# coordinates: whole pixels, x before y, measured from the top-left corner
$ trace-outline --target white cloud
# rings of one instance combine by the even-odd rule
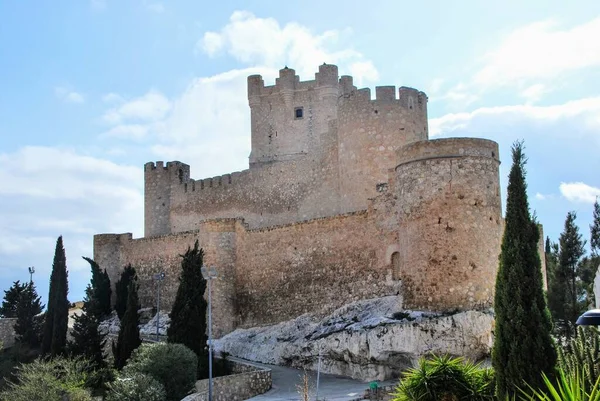
[[[116,93],[111,92],[106,94],[102,97],[102,101],[106,103],[120,103],[124,101],[123,97]]]
[[[474,85],[493,86],[520,83],[527,80],[544,78],[551,79],[563,73],[590,67],[600,66],[600,41],[593,39],[600,37],[600,16],[583,24],[568,28],[562,27],[555,21],[541,21],[519,28],[507,36],[499,46],[484,56],[484,65],[474,78]]]
[[[70,283],[69,296],[71,300],[82,297],[90,266],[82,260],[80,256],[92,256],[92,235],[97,233],[116,232],[132,232],[139,236],[142,232],[143,211],[143,172],[141,168],[118,164],[102,159],[85,155],[73,150],[39,146],[22,148],[10,153],[0,153],[0,255],[0,276],[11,280],[28,278],[25,266],[36,266],[36,281],[39,293],[45,296],[56,238],[60,235],[64,237]]]
[[[562,182],[559,187],[561,194],[568,200],[572,202],[585,203],[594,203],[597,198],[600,197],[600,189],[586,184],[582,182],[572,182],[568,183]]]
[[[65,87],[55,87],[55,95],[60,99],[66,102],[71,103],[83,103],[85,100],[83,95],[75,91],[69,89]]]
[[[157,91],[152,90],[144,95],[135,99],[126,102],[117,107],[106,112],[103,117],[104,121],[114,125],[133,120],[138,121],[155,121],[163,119],[167,114],[171,108],[171,102],[163,95]]]
[[[535,194],[535,198],[539,200],[544,200],[548,197],[547,196],[538,192],[538,193]]]
[[[525,98],[528,103],[534,103],[540,100],[544,94],[549,91],[545,85],[541,84],[536,84],[529,86],[521,91],[519,95]]]
[[[105,137],[112,137],[134,139],[138,140],[143,138],[147,136],[149,132],[150,128],[148,125],[138,124],[123,124],[112,128],[104,133],[102,136]]]
[[[306,27],[297,23],[291,22],[282,27],[277,20],[270,18],[259,18],[247,11],[236,11],[231,15],[229,23],[218,32],[206,32],[197,45],[197,49],[213,58],[223,51],[246,65],[280,69],[285,65],[296,70],[301,76],[308,76],[314,74],[316,67],[324,63],[337,64],[342,68],[347,67],[352,73],[357,82],[373,81],[378,78],[378,72],[369,60],[365,60],[362,54],[350,48],[343,48],[340,44],[341,37],[348,33],[335,30],[326,31],[319,34],[314,34]]]
[[[447,134],[486,119],[491,116],[501,116],[504,121],[509,120],[513,121],[525,118],[538,121],[542,124],[556,123],[562,119],[574,118],[575,117],[579,119],[581,124],[592,129],[600,129],[600,97],[593,97],[568,102],[560,105],[544,106],[521,105],[488,107],[483,107],[470,112],[447,114],[441,117],[431,119],[429,124],[431,136],[437,136],[443,134]],[[573,135],[568,132],[564,135]]]

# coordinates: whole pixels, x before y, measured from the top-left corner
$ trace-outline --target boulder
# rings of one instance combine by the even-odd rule
[[[278,365],[284,365],[305,369],[316,370],[320,352],[321,356],[321,370],[326,373],[342,375],[365,381],[390,379],[398,377],[401,371],[415,364],[420,357],[433,353],[463,356],[476,361],[489,357],[492,343],[493,314],[489,311],[468,311],[449,314],[402,310],[400,297],[391,296],[348,304],[322,319],[308,313],[292,320],[269,326],[237,330],[215,341],[215,352],[227,352],[234,356],[253,361]]]

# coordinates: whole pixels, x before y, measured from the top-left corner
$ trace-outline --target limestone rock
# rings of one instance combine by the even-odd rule
[[[432,352],[463,356],[473,360],[479,360],[489,355],[492,343],[493,316],[490,312],[470,311],[446,315],[416,311],[402,311],[399,297],[391,296],[347,304],[322,320],[308,314],[276,325],[237,330],[215,341],[216,352],[225,351],[236,357],[264,363],[317,370],[319,350],[322,356],[321,368],[323,372],[348,376],[362,380],[384,380],[398,376],[401,371],[415,364],[418,358]]]
[[[159,325],[159,335],[166,336],[169,325],[171,320],[168,312],[161,311],[155,315],[145,324],[140,326],[140,335],[151,336],[156,334],[157,318]]]

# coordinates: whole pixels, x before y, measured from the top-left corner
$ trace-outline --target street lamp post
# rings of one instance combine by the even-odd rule
[[[322,357],[321,348],[321,344],[319,344],[318,365],[317,371],[316,386],[316,393],[315,400],[318,401],[319,399],[319,386],[320,380],[321,360],[321,355]]]
[[[165,278],[165,274],[166,273],[163,272],[156,274],[152,277],[157,281],[157,306],[156,327],[156,341],[159,342],[159,335],[160,313],[160,295],[161,283],[164,279]]]
[[[32,282],[32,277],[35,272],[35,270],[34,266],[30,266],[32,267],[28,267],[29,272],[30,276],[30,282]]]
[[[209,394],[208,401],[212,401],[213,388],[212,377],[212,310],[212,296],[211,281],[217,277],[217,272],[215,267],[205,267],[201,267],[201,272],[204,278],[208,283],[208,335],[209,357]]]

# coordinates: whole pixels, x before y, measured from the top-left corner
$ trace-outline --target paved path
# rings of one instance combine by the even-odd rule
[[[301,382],[301,378],[303,371],[296,369],[285,367],[263,364],[240,360],[240,361],[257,366],[272,369],[273,388],[265,394],[250,399],[247,401],[295,401],[300,399],[296,386]],[[368,383],[363,382],[345,377],[326,374],[320,374],[319,400],[336,401],[349,401],[359,399],[363,396],[364,392],[368,387]],[[308,372],[311,379],[311,384],[316,384],[316,372]],[[393,384],[393,381],[381,383],[383,385]],[[311,394],[311,401],[314,400],[314,394]],[[233,360],[238,358],[227,357]]]

